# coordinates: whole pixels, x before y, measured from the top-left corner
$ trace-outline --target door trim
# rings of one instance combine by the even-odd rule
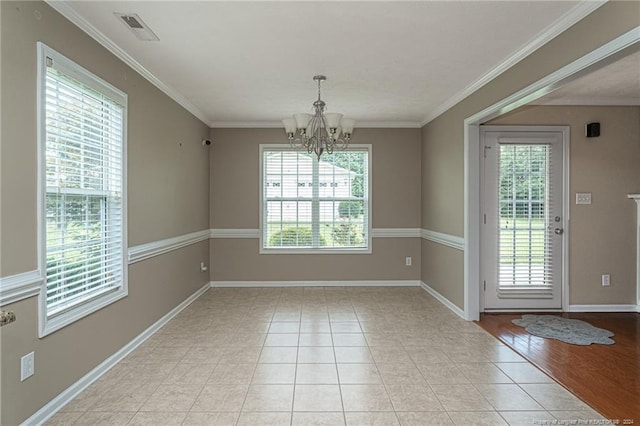
[[[562,226],[564,230],[562,241],[561,303],[562,311],[569,311],[569,262],[570,214],[570,139],[570,126],[559,126],[529,125],[525,126],[501,125],[484,125],[479,127],[479,146],[483,143],[483,134],[487,132],[537,132],[562,133],[562,139],[563,170],[562,179],[563,200],[561,204],[562,208]],[[484,180],[484,158],[480,154],[478,158],[480,175],[479,206],[479,219],[482,214]],[[558,309],[491,309],[491,312],[517,312],[534,311],[540,312],[547,311],[558,311]],[[485,312],[483,290],[479,298],[479,306],[480,312]],[[481,257],[478,252],[479,262],[479,281],[483,276]],[[479,247],[482,247],[482,232],[479,231]]]
[[[480,124],[533,101],[565,84],[606,65],[637,50],[640,44],[640,25],[565,66],[508,97],[504,98],[464,120],[464,233],[465,239],[464,262],[464,312],[467,320],[479,320],[480,310],[480,261],[479,257],[480,247],[479,233],[480,229],[479,166],[479,158]]]

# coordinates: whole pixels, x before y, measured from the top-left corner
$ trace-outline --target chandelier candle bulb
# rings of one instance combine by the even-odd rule
[[[306,129],[312,117],[311,114],[304,113],[294,114],[294,116],[296,124],[299,129]]]
[[[337,129],[343,116],[342,114],[336,113],[326,113],[325,115],[327,126],[331,129]]]
[[[282,120],[282,121],[285,128],[285,132],[290,136],[293,137],[297,131],[295,119],[291,118],[289,118]]]
[[[317,75],[312,78],[318,85],[318,98],[313,104],[314,114],[299,113],[293,115],[293,119],[290,118],[282,120],[285,130],[291,146],[297,146],[306,150],[309,154],[315,153],[319,160],[322,152],[333,153],[336,147],[344,149],[348,146],[355,123],[354,119],[349,119],[343,118],[343,114],[337,113],[325,113],[326,103],[321,100],[321,82],[326,80],[326,77],[322,75]]]
[[[341,125],[343,133],[346,135],[351,135],[353,131],[355,123],[355,120],[347,118],[343,118],[341,121]]]

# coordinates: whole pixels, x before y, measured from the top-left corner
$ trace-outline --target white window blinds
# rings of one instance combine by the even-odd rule
[[[522,297],[528,293],[537,297],[551,296],[553,288],[553,220],[550,206],[558,200],[551,199],[554,192],[552,187],[550,145],[546,144],[499,144],[500,173],[499,188],[499,227],[498,254],[499,258],[498,291],[502,297],[509,297],[510,294]]]
[[[124,149],[126,96],[51,49],[43,47],[44,67],[40,89],[41,114],[43,137],[44,223],[46,275],[45,304],[47,318],[54,317],[98,299],[105,295],[123,289],[125,283],[124,172]]]
[[[286,148],[267,147],[262,150],[262,198],[263,202],[262,239],[264,249],[309,249],[313,250],[332,249],[363,250],[369,247],[369,148],[356,148],[324,155],[318,160],[315,155]]]

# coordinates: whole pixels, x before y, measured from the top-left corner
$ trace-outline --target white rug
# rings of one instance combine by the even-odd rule
[[[593,343],[608,345],[614,344],[615,341],[609,338],[615,335],[610,331],[595,327],[584,321],[565,318],[553,315],[523,315],[521,319],[516,319],[512,320],[513,323],[524,328],[528,333],[545,338],[550,338],[576,345],[590,345]]]

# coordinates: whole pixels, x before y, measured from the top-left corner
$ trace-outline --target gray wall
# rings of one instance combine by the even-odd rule
[[[374,238],[372,254],[334,255],[260,255],[258,239],[215,239],[211,241],[212,281],[282,281],[305,280],[418,280],[420,276],[419,264],[420,243],[418,238]],[[258,229],[261,209],[259,202],[259,144],[287,144],[286,134],[280,129],[212,129],[211,134],[213,142],[211,149],[211,204],[210,223],[212,228],[230,229],[239,228]],[[371,218],[373,228],[420,228],[420,138],[418,129],[356,129],[352,144],[372,144],[372,207]],[[413,256],[413,267],[405,266],[405,256]]]
[[[210,129],[42,2],[4,2],[0,2],[2,71],[0,177],[0,275],[4,277],[36,269],[36,43],[39,39],[129,94],[128,125],[129,245],[137,245],[208,228],[259,228],[258,144],[283,142],[285,134],[279,129],[215,129],[210,132],[214,142],[208,153],[199,143]],[[316,267],[317,256],[258,255],[258,240],[215,240],[204,242],[129,266],[130,296],[40,340],[37,336],[37,297],[3,307],[16,312],[19,321],[0,329],[2,356],[0,372],[2,424],[20,423],[206,283],[210,277],[199,272],[199,262],[210,257],[212,280],[255,280],[422,279],[458,306],[463,304],[462,251],[415,238],[374,239],[372,255],[322,256],[323,268]],[[422,228],[459,236],[463,235],[463,119],[580,57],[640,23],[640,2],[610,2],[420,130],[416,129],[357,129],[353,142],[373,144],[373,228]],[[572,298],[572,303],[588,303],[596,297],[600,303],[624,303],[632,293],[626,290],[612,298],[617,289],[588,289]],[[36,374],[24,382],[19,382],[19,358],[34,349],[36,353]],[[610,193],[585,179],[585,189],[601,197]],[[585,210],[583,227],[591,227],[596,220]],[[414,267],[404,267],[404,256],[414,256]],[[620,221],[626,220],[628,207],[621,207]],[[591,258],[577,248],[574,252],[586,261]],[[588,282],[596,272],[590,271],[584,276]],[[619,273],[611,273],[615,288]],[[42,14],[41,20],[34,17],[34,8]],[[580,230],[578,218],[572,225]]]
[[[208,136],[210,129],[43,2],[3,2],[1,6],[1,109],[2,113],[1,146],[0,274],[4,277],[37,269],[36,212],[36,42],[40,40],[128,94],[128,234],[130,247],[208,228],[209,166],[208,153],[200,144],[201,139]],[[207,241],[129,266],[129,296],[42,339],[38,339],[37,318],[37,296],[2,307],[17,314],[17,322],[0,329],[2,349],[1,372],[1,424],[12,425],[24,420],[208,282],[207,274],[200,273],[199,264],[209,258]],[[35,375],[23,382],[19,381],[20,357],[35,350]],[[34,16],[34,10],[41,12],[41,20]]]
[[[422,228],[463,237],[464,230],[464,186],[463,182],[464,168],[464,119],[503,99],[590,52],[640,24],[640,2],[615,2],[607,3],[541,48],[422,128]],[[462,254],[453,252],[447,247],[439,245],[422,252],[422,279],[444,296],[459,307],[463,308],[463,283],[460,272],[464,267]],[[431,264],[432,268],[424,267],[430,260],[426,257],[436,256],[443,261]]]
[[[640,107],[527,106],[494,120],[488,124],[509,125],[570,125],[570,194],[569,274],[570,304],[635,304],[636,284],[636,203],[628,198],[627,194],[640,192]],[[601,136],[597,138],[585,138],[584,127],[589,122],[601,122]],[[575,205],[575,192],[592,192],[592,205]],[[601,286],[601,274],[611,274],[611,287]]]

